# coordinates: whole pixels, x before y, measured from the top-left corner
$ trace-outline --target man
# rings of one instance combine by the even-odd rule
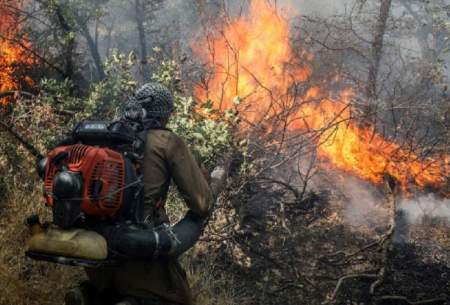
[[[124,300],[116,304],[122,305],[129,304],[147,305],[156,304],[192,304],[192,298],[185,273],[177,261],[178,256],[194,245],[201,233],[212,206],[212,196],[207,182],[194,158],[183,140],[165,127],[174,108],[173,98],[168,88],[156,83],[148,83],[137,90],[126,106],[124,115],[126,119],[136,121],[143,126],[145,141],[145,151],[142,165],[144,190],[144,210],[146,229],[126,226],[116,226],[102,229],[101,233],[107,239],[109,251],[125,258],[117,267],[94,269],[88,269],[89,286],[93,286],[97,292],[103,293],[102,302],[107,298],[119,296]],[[190,210],[184,219],[171,228],[164,207],[171,180],[175,184]],[[76,292],[66,295],[66,304],[80,304],[77,300],[82,298]]]

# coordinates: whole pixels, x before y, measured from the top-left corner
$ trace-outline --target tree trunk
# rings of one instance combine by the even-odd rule
[[[94,39],[89,31],[87,24],[84,20],[81,20],[79,16],[74,17],[76,18],[78,25],[81,31],[81,35],[85,38],[96,68],[99,80],[102,80],[106,78],[106,75],[104,71],[102,59],[98,49],[98,45],[96,44]]]
[[[112,34],[114,27],[114,22],[112,22],[110,26],[107,27],[107,35],[106,44],[105,57],[107,58],[111,57],[110,56],[112,41]]]
[[[369,72],[367,84],[367,97],[373,100],[377,98],[377,82],[379,71],[380,63],[382,55],[384,35],[386,30],[386,26],[390,11],[392,0],[381,0],[380,10],[372,44],[372,55],[371,64],[369,68]]]
[[[140,55],[142,71],[143,80],[148,81],[150,78],[150,70],[148,65],[147,56],[148,56],[147,51],[146,35],[145,30],[144,24],[145,18],[145,6],[142,0],[135,0],[136,23],[139,36],[140,51]]]
[[[76,48],[75,33],[70,25],[66,20],[62,12],[61,7],[57,5],[56,7],[55,14],[60,25],[64,32],[67,37],[67,44],[64,51],[65,63],[64,71],[65,75],[68,79],[73,80],[74,70],[73,53]]]

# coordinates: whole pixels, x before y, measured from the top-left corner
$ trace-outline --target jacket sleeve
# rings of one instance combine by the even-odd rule
[[[208,184],[203,174],[191,152],[183,140],[174,134],[173,134],[168,143],[167,155],[168,167],[173,179],[186,203],[191,212],[200,217],[207,217],[212,209],[213,201],[212,194]]]

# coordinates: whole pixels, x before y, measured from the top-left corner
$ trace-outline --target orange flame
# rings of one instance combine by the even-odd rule
[[[195,95],[199,101],[211,100],[216,108],[222,111],[236,106],[244,123],[241,128],[245,130],[251,126],[259,126],[270,118],[286,117],[286,129],[291,132],[310,130],[319,132],[318,143],[318,154],[337,168],[377,184],[382,182],[385,174],[395,177],[406,191],[412,181],[421,188],[429,187],[442,188],[448,184],[450,156],[445,156],[439,161],[435,159],[424,159],[375,133],[372,128],[360,126],[351,119],[351,90],[344,90],[337,99],[325,98],[319,87],[315,86],[303,91],[298,90],[299,85],[310,78],[312,71],[308,64],[314,58],[309,54],[303,53],[298,56],[304,60],[303,64],[293,64],[294,53],[289,41],[289,28],[288,21],[277,13],[276,9],[263,0],[252,0],[248,16],[242,16],[224,26],[220,33],[207,37],[204,42],[194,46],[194,52],[207,60],[208,69],[212,72],[204,83],[195,87]],[[236,97],[240,98],[239,106],[235,105]]]
[[[20,89],[20,84],[22,80],[29,82],[31,81],[27,78],[16,75],[21,65],[22,66],[32,64],[32,60],[29,55],[25,53],[24,46],[29,48],[30,44],[25,38],[16,37],[16,33],[20,30],[20,26],[17,15],[15,17],[14,10],[20,7],[19,1],[1,1],[0,4],[0,83],[0,92]],[[4,98],[3,100],[0,100],[0,104],[5,102]]]

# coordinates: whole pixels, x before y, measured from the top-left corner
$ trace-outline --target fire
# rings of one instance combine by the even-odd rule
[[[20,89],[20,84],[22,80],[29,82],[31,81],[27,78],[20,77],[16,75],[21,65],[22,66],[32,64],[32,60],[23,48],[31,46],[25,38],[17,38],[16,34],[20,29],[18,18],[14,13],[14,10],[20,7],[19,1],[12,1],[0,0],[0,17],[1,21],[0,26],[0,92]],[[0,104],[3,102],[0,99]]]
[[[377,184],[383,182],[385,174],[389,174],[399,182],[405,191],[412,182],[421,188],[430,187],[441,188],[446,186],[449,175],[448,156],[437,159],[421,158],[415,153],[406,150],[396,143],[388,141],[380,135],[374,132],[373,128],[360,126],[351,120],[351,109],[349,100],[351,94],[343,93],[339,102],[323,99],[317,105],[302,107],[301,111],[306,123],[311,128],[319,130],[330,125],[330,122],[338,122],[333,126],[324,130],[319,139],[321,144],[318,148],[319,155],[329,160],[335,167]],[[310,95],[319,94],[316,87]],[[305,128],[298,125],[294,127]]]
[[[198,85],[195,90],[196,97],[201,101],[211,100],[216,108],[222,111],[236,107],[244,122],[241,127],[243,131],[253,126],[260,126],[272,118],[284,118],[285,127],[289,132],[310,131],[318,132],[317,144],[318,154],[334,167],[376,184],[382,183],[386,174],[396,178],[405,190],[413,183],[422,188],[429,187],[441,188],[447,185],[450,173],[449,166],[449,156],[437,159],[424,159],[377,134],[372,128],[360,125],[351,118],[351,90],[343,90],[338,97],[331,98],[322,92],[319,86],[311,86],[306,90],[299,89],[310,77],[312,73],[309,63],[313,57],[309,54],[295,54],[304,60],[304,64],[295,62],[294,53],[289,40],[289,27],[287,19],[279,15],[276,9],[263,0],[253,0],[250,5],[248,16],[242,16],[226,24],[218,33],[207,37],[203,43],[195,44],[194,51],[207,60],[208,69],[212,72],[202,85]],[[236,97],[240,97],[240,104],[235,105]]]
[[[311,73],[310,69],[306,66],[301,68],[290,69],[286,64],[293,55],[289,43],[289,29],[288,22],[284,19],[279,17],[274,10],[263,1],[253,1],[251,5],[251,12],[249,18],[243,17],[239,18],[223,29],[223,34],[213,37],[206,42],[207,48],[202,45],[193,46],[199,54],[203,50],[208,50],[207,56],[210,67],[213,72],[213,78],[209,80],[206,87],[197,87],[196,96],[201,100],[210,99],[218,109],[224,110],[233,106],[234,99],[238,96],[245,101],[245,118],[249,123],[256,124],[267,116],[276,115],[279,109],[274,104],[285,101],[286,90],[292,83],[305,81]]]

